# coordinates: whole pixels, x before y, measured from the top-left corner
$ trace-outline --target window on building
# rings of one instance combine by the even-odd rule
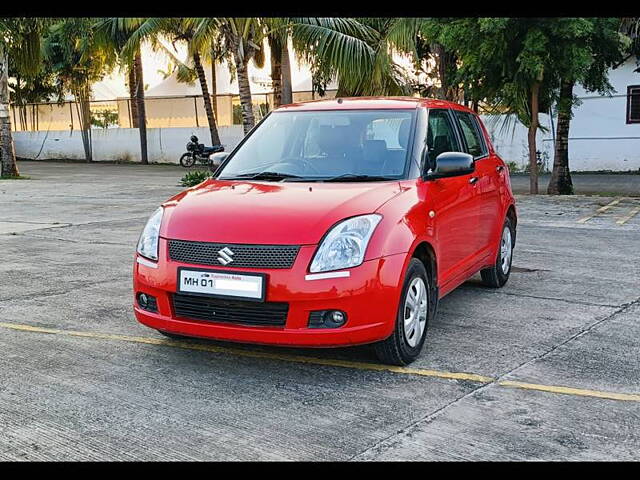
[[[627,119],[626,123],[640,123],[640,85],[636,85],[634,86],[629,86],[627,90]]]

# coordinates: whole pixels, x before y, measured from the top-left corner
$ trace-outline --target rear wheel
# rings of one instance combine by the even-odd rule
[[[191,167],[195,164],[195,160],[194,156],[189,153],[184,153],[180,158],[180,163],[183,167],[187,168]]]
[[[514,240],[514,228],[511,220],[508,216],[504,223],[500,239],[500,243],[495,264],[489,268],[481,270],[481,276],[484,284],[493,288],[499,288],[505,285],[509,278],[511,271],[511,267],[513,255]]]
[[[431,307],[433,303],[431,286],[428,273],[423,263],[418,258],[412,258],[406,274],[394,329],[392,335],[383,341],[376,343],[374,347],[379,360],[385,363],[395,365],[406,365],[412,362],[419,356],[425,341],[428,324],[433,311]]]

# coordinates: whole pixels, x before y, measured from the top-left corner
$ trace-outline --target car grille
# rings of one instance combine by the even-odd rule
[[[226,266],[218,260],[221,250],[226,248],[232,251],[231,260],[227,265],[231,267],[258,268],[283,269],[291,268],[298,253],[300,247],[295,245],[264,245],[232,244],[200,242],[177,240],[169,240],[169,256],[171,260],[192,264]]]
[[[289,303],[273,302],[258,302],[230,300],[179,294],[173,294],[173,305],[176,316],[193,319],[215,322],[219,322],[261,326],[285,326],[289,307]]]

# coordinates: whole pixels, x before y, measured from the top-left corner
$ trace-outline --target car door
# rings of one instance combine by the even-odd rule
[[[438,248],[439,282],[443,286],[461,276],[472,266],[477,250],[476,231],[478,227],[478,218],[475,203],[475,173],[455,177],[443,178],[428,182],[428,193],[434,216],[435,232]],[[435,160],[439,154],[449,151],[463,151],[463,145],[455,127],[455,121],[449,109],[429,109],[427,137],[428,157],[431,167],[435,167]]]
[[[475,174],[478,179],[475,186],[476,198],[476,209],[478,213],[478,228],[476,233],[477,247],[480,257],[488,255],[495,249],[496,240],[495,235],[501,225],[502,219],[500,218],[501,206],[499,188],[499,170],[500,163],[497,156],[490,154],[483,130],[476,115],[469,112],[454,110],[454,116],[456,117],[466,152],[474,156]]]

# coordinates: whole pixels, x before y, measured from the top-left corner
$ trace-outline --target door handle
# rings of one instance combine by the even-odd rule
[[[496,167],[496,171],[500,173],[500,172],[504,171],[504,168],[506,168],[502,165],[500,165]]]
[[[478,181],[478,177],[472,177],[469,179],[469,183],[471,184],[475,184]]]

